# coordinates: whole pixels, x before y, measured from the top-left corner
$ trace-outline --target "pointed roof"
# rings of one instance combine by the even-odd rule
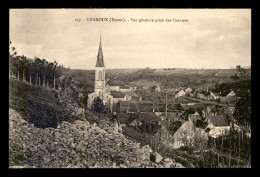
[[[102,45],[101,42],[101,35],[100,37],[100,43],[98,53],[96,65],[96,67],[105,67],[103,59]]]

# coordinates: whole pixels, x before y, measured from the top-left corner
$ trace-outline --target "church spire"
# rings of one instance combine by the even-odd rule
[[[101,41],[101,34],[100,37],[100,42],[98,54],[97,58],[96,67],[106,67],[104,66],[103,55]]]

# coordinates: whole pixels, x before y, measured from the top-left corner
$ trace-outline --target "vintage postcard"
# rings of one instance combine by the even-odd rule
[[[9,9],[9,168],[251,168],[251,9]]]

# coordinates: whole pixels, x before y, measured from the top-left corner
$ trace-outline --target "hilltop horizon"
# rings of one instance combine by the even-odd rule
[[[237,69],[235,67],[231,68],[182,68],[166,67],[155,68],[151,67],[141,67],[139,68],[106,68],[106,70],[129,70],[144,69],[148,68],[151,69],[156,69],[160,70],[167,69],[185,70],[233,70]],[[72,70],[95,70],[95,68],[91,69],[79,69],[69,68]],[[247,69],[251,69],[251,66],[241,66],[242,68]]]

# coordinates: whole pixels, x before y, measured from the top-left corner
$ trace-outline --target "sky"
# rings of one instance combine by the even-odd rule
[[[101,35],[103,53],[105,65],[107,69],[123,68],[192,68],[225,69],[234,68],[238,65],[245,66],[251,66],[251,9],[10,9],[10,26],[9,37],[18,54],[32,58],[36,57],[43,58],[49,61],[56,61],[64,66],[73,69],[94,69],[96,62]],[[124,22],[118,21],[86,21],[87,18],[107,18],[124,19]],[[163,22],[139,22],[140,19],[163,19]],[[173,22],[173,19],[183,19],[189,22]],[[170,19],[172,22],[166,22],[165,19]],[[136,22],[130,20],[137,19]],[[82,21],[78,21],[75,19],[81,19]]]

